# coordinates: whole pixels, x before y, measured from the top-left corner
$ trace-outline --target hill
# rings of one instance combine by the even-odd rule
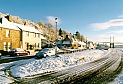
[[[56,29],[52,24],[48,23],[47,24],[40,20],[36,23],[35,23],[31,21],[26,19],[22,19],[18,16],[14,16],[10,15],[12,16],[12,21],[15,23],[26,25],[36,28],[38,30],[43,33],[43,36],[49,41],[53,41],[53,43],[56,39],[56,31],[57,33],[57,39],[60,39],[58,40],[65,38],[66,34],[67,35],[70,37],[72,37],[72,34],[68,32],[67,32],[64,30],[62,30],[62,38],[59,34],[59,29],[56,30]],[[81,36],[81,39],[80,38],[79,36],[79,40],[83,40],[84,42],[85,40],[85,39],[83,35],[78,35]],[[2,16],[6,16],[7,14],[0,13],[0,18]],[[76,33],[76,37],[77,39],[77,35]]]

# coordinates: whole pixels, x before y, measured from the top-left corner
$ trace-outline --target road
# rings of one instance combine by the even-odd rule
[[[117,53],[113,51],[112,52],[108,54],[108,55],[104,57],[89,63],[84,64],[77,66],[72,67],[64,71],[63,69],[63,71],[53,72],[45,74],[40,74],[35,76],[27,77],[26,81],[25,79],[21,80],[21,83],[26,83],[31,84],[33,80],[33,83],[35,84],[39,83],[41,84],[45,84],[60,83],[70,83],[75,81],[76,80],[82,78],[80,79],[88,78],[88,76],[93,76],[97,75],[101,73],[102,74],[106,74],[110,72],[107,72],[113,69],[109,67],[113,66],[111,67],[113,67],[117,65],[117,67],[115,67],[115,69],[117,68],[120,63],[121,59],[121,57],[115,54]],[[118,64],[115,64],[116,63]]]

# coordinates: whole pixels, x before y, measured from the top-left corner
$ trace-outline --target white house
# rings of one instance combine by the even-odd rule
[[[95,47],[92,41],[89,41],[87,45],[88,48],[90,49],[94,49]]]
[[[24,49],[28,50],[32,50],[33,51],[34,50],[41,49],[41,42],[42,34],[44,33],[42,33],[36,29],[35,28],[23,25],[14,23],[20,30],[21,32],[21,36],[22,40],[21,38],[22,42],[22,46],[20,46]]]
[[[61,46],[61,45],[68,48],[68,47],[71,48],[78,48],[78,40],[75,38],[74,37],[70,38],[69,39],[68,35],[65,36],[67,37],[63,40],[56,43]]]
[[[86,49],[86,43],[81,41],[79,42],[77,43],[79,43],[79,47],[78,48],[82,49]]]

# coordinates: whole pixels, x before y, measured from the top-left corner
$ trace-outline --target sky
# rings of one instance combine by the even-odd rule
[[[97,41],[99,42],[110,41],[110,36],[112,39],[111,38],[111,42],[114,36],[114,41],[119,42],[123,42],[123,0],[0,0],[0,12],[3,13],[7,13],[14,16],[18,16],[23,19],[27,19],[32,21],[36,23],[40,20],[41,20],[46,23],[50,22],[51,23],[55,26],[55,18],[58,18],[58,25],[57,27],[70,33],[75,34],[77,30],[80,34],[84,35],[87,39],[95,42]]]

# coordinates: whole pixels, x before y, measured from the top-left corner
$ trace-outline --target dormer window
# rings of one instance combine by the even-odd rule
[[[36,34],[35,32],[35,36],[36,38]]]
[[[33,33],[33,37],[36,37],[36,33]]]
[[[40,34],[38,34],[39,39],[40,38]]]

